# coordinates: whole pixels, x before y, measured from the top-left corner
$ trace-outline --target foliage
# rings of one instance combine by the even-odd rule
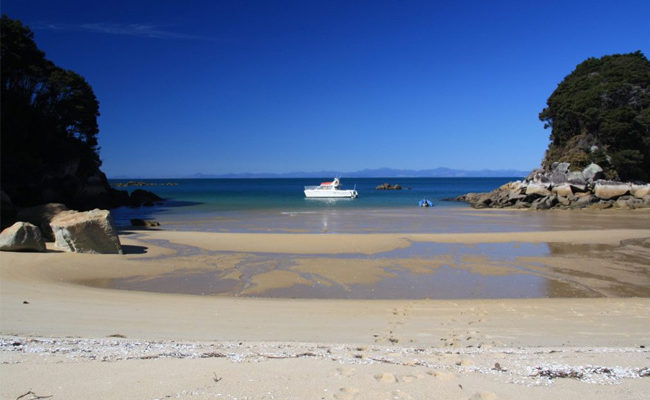
[[[80,179],[96,173],[100,164],[97,144],[99,104],[91,88],[84,78],[74,72],[60,68],[46,58],[34,41],[32,32],[20,22],[3,15],[1,21],[1,84],[2,176],[3,190],[7,191],[12,199],[17,200],[30,198],[47,177],[57,171],[68,168],[70,174]]]
[[[650,61],[638,50],[633,53],[612,55],[599,58],[589,58],[577,66],[575,70],[562,81],[547,101],[547,106],[538,116],[545,124],[545,128],[551,128],[550,143],[543,164],[546,168],[556,161],[573,162],[572,167],[581,168],[593,161],[605,168],[607,175],[630,180],[650,180]]]

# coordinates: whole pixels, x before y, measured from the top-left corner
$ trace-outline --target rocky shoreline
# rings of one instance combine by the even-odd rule
[[[603,171],[601,167],[593,163],[581,171],[570,171],[570,163],[554,163],[549,170],[539,169],[534,170],[522,181],[510,182],[488,193],[470,193],[446,200],[466,202],[475,208],[508,208],[542,210],[551,209],[582,209],[586,208],[595,209],[620,208],[627,209],[646,208],[650,207],[650,184],[635,182],[624,182],[601,179]]]

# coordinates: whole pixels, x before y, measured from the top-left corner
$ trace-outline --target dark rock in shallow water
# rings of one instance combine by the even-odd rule
[[[163,201],[164,200],[152,192],[140,189],[136,189],[131,193],[130,198],[130,202],[132,206],[139,206],[143,205],[148,206],[153,206],[154,203]]]
[[[376,189],[377,190],[400,190],[402,189],[401,185],[398,184],[392,185],[388,183],[384,183],[382,184],[377,186]]]
[[[130,222],[132,226],[145,227],[155,227],[160,226],[160,223],[156,221],[152,220],[146,220],[138,218],[134,218],[136,219],[130,219]]]
[[[40,231],[36,226],[30,223],[20,221],[15,223],[11,226],[3,230],[0,234],[0,251],[45,251],[46,247]]]

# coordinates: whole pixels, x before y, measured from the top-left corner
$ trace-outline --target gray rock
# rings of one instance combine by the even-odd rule
[[[585,178],[582,172],[578,171],[572,171],[567,174],[567,180],[570,184],[575,185],[581,185],[583,186],[587,183]]]
[[[15,223],[11,226],[3,230],[0,234],[0,251],[45,251],[46,247],[40,231],[36,226],[30,223],[20,221]]]
[[[87,212],[67,211],[63,212],[54,217],[50,223],[55,236],[55,246],[63,250],[70,252],[112,254],[122,254],[121,245],[109,211],[104,210],[95,209]]]
[[[561,163],[554,163],[552,169],[551,173],[549,178],[551,183],[555,185],[567,182],[568,178],[568,172],[570,163],[563,162]]]
[[[544,175],[544,170],[539,168],[531,171],[531,172],[525,179],[526,182],[539,182],[539,177],[543,175]]]
[[[17,214],[17,219],[21,221],[26,221],[39,227],[42,233],[44,240],[48,242],[54,242],[54,235],[51,227],[50,226],[50,222],[55,216],[64,211],[68,211],[68,208],[64,204],[58,203],[48,203],[19,210]]]
[[[617,198],[624,195],[628,193],[630,189],[630,185],[628,184],[616,182],[610,182],[606,181],[602,182],[598,181],[594,186],[594,193],[596,197],[606,200],[613,199]]]
[[[518,200],[514,203],[513,207],[519,209],[530,208],[531,204],[531,203],[525,201],[519,200]]]
[[[573,192],[570,185],[568,183],[564,183],[557,186],[554,186],[551,191],[559,196],[563,196],[567,197],[573,195]]]
[[[603,170],[598,164],[592,163],[586,167],[582,172],[585,179],[590,180],[596,180],[602,177],[603,171]]]
[[[553,172],[560,172],[564,174],[568,173],[569,171],[569,167],[572,165],[569,163],[563,162],[565,163],[557,163],[553,168]]]
[[[530,208],[532,209],[539,210],[544,210],[552,208],[558,203],[558,200],[556,195],[552,195],[544,197],[543,197],[536,200],[532,203]]]
[[[551,194],[551,193],[547,186],[542,184],[532,183],[527,186],[525,194],[528,195],[547,196]]]
[[[573,201],[570,206],[572,208],[583,208],[587,207],[593,203],[598,200],[593,195],[589,194],[586,194],[582,196],[579,196],[577,200]]]
[[[567,207],[571,205],[571,198],[559,195],[557,197],[558,203],[564,206],[568,206]]]
[[[594,209],[607,209],[612,207],[616,203],[612,200],[601,200],[597,202],[590,205],[589,208]]]

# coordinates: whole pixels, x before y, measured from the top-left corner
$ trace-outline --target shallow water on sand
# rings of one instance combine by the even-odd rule
[[[619,282],[602,275],[595,269],[589,272],[589,280],[600,280],[609,287],[609,291],[602,292],[597,285],[586,284],[580,271],[573,272],[555,268],[546,262],[554,257],[600,257],[604,254],[615,254],[619,246],[567,246],[560,244],[532,243],[491,243],[471,244],[443,243],[413,243],[410,247],[369,255],[352,253],[335,255],[214,252],[188,246],[172,246],[157,240],[156,245],[166,246],[177,251],[176,255],[159,257],[152,261],[163,262],[189,258],[196,260],[195,269],[182,270],[156,276],[135,276],[113,280],[108,286],[119,289],[207,295],[292,298],[404,299],[459,299],[581,297],[598,297],[606,295],[635,296],[650,296],[650,289],[644,284],[618,286]]]

